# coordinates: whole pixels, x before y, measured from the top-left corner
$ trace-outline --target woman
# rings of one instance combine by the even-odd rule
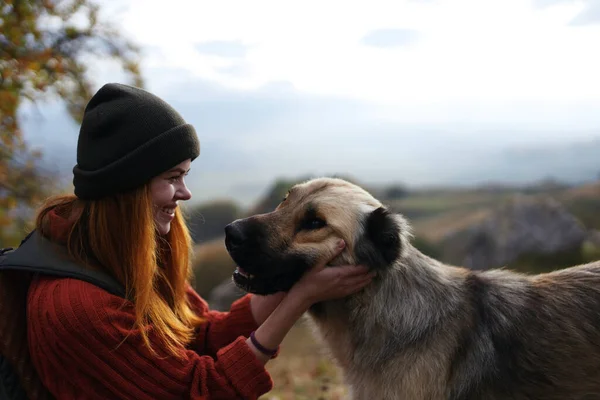
[[[265,367],[296,320],[315,302],[348,295],[363,288],[372,278],[365,268],[325,268],[326,260],[315,266],[288,293],[265,297],[247,295],[235,302],[228,313],[211,311],[189,284],[191,242],[178,204],[192,197],[184,181],[192,162],[199,154],[199,145],[194,128],[163,100],[141,89],[119,84],[107,84],[97,92],[86,107],[78,141],[77,164],[74,168],[74,194],[50,199],[40,210],[36,223],[39,234],[63,246],[78,264],[107,273],[124,286],[127,299],[115,296],[93,284],[77,279],[39,275],[30,284],[27,301],[28,339],[32,360],[43,383],[56,398],[139,399],[254,399],[271,390],[273,383]],[[344,248],[341,242],[331,253],[331,259]]]

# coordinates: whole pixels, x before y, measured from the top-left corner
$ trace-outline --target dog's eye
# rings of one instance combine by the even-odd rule
[[[323,220],[319,218],[312,218],[305,220],[303,224],[302,223],[302,228],[308,230],[314,230],[322,228],[326,226],[326,222]]]

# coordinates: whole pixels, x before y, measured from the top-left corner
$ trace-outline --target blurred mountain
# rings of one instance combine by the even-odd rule
[[[600,136],[586,141],[546,144],[532,145],[501,150],[489,158],[483,160],[474,171],[464,171],[462,176],[465,181],[471,180],[476,181],[499,181],[516,184],[520,184],[548,178],[572,184],[578,184],[597,179],[600,175]]]
[[[323,171],[352,176],[360,181],[375,185],[389,185],[398,181],[407,187],[446,186],[468,186],[490,184],[521,185],[550,178],[564,183],[577,184],[596,179],[600,173],[600,133],[590,133],[588,140],[570,139],[567,131],[559,142],[555,135],[552,141],[516,146],[517,136],[530,137],[529,133],[516,130],[491,136],[459,133],[453,139],[450,126],[445,134],[432,131],[379,125],[375,122],[356,124],[355,131],[338,128],[322,133],[322,145],[311,148],[315,140],[312,125],[293,132],[284,131],[276,138],[263,133],[263,123],[249,118],[237,124],[217,138],[201,133],[202,155],[194,164],[188,182],[194,194],[193,203],[212,201],[216,198],[229,197],[245,208],[255,206],[264,196],[266,188],[277,179],[292,181],[302,176],[317,175]],[[22,117],[26,140],[44,153],[46,168],[60,171],[68,183],[75,162],[78,127],[57,107],[46,107],[43,113],[30,112]],[[240,142],[241,131],[253,143],[252,150]],[[338,145],[334,143],[341,134],[344,140]],[[223,131],[226,127],[222,121],[219,125]]]

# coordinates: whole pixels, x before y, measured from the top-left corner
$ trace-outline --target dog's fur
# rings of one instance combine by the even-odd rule
[[[226,228],[226,243],[231,256],[243,270],[236,272],[233,279],[247,291],[265,294],[289,289],[305,270],[324,257],[330,257],[336,240],[343,237],[348,247],[331,264],[364,263],[377,272],[375,280],[360,292],[347,298],[316,304],[308,313],[320,336],[343,371],[353,399],[462,399],[540,399],[551,400],[600,399],[600,261],[536,276],[529,276],[501,269],[482,272],[446,265],[424,255],[411,245],[409,225],[401,215],[392,213],[364,189],[340,179],[320,178],[296,185],[275,211],[236,221]]]

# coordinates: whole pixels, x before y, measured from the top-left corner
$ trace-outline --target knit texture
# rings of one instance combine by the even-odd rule
[[[158,174],[166,171],[185,160],[198,158],[200,151],[200,146],[194,127],[186,122],[174,108],[157,96],[147,91],[128,85],[112,83],[105,85],[94,95],[86,106],[79,134],[77,149],[77,163],[73,169],[74,176],[73,181],[76,196],[85,199],[94,199],[133,189],[142,185]]]
[[[251,317],[250,294],[235,302],[228,313],[209,311],[205,302],[189,287],[188,292],[199,311],[209,320],[199,331],[198,337],[190,349],[186,349],[184,361],[169,356],[157,346],[159,342],[150,330],[150,337],[161,357],[154,357],[145,349],[139,331],[131,329],[136,319],[132,304],[86,282],[68,278],[38,278],[31,283],[28,299],[28,325],[29,345],[33,362],[44,384],[56,398],[119,399],[255,399],[272,389],[272,379],[246,343],[246,337],[257,326]]]
[[[197,336],[187,349],[181,349],[185,357],[179,360],[168,354],[150,326],[149,337],[159,356],[154,356],[146,349],[139,330],[133,329],[135,322],[135,311],[132,303],[89,283],[74,279],[39,276],[31,281],[27,298],[27,334],[31,359],[43,383],[57,399],[183,399],[255,399],[272,389],[273,383],[269,374],[246,343],[246,338],[258,327],[252,315],[249,294],[234,302],[228,312],[210,310],[207,303],[188,284],[187,295],[193,309],[206,320],[197,330]],[[69,221],[53,212],[48,213],[53,240],[62,241]]]

